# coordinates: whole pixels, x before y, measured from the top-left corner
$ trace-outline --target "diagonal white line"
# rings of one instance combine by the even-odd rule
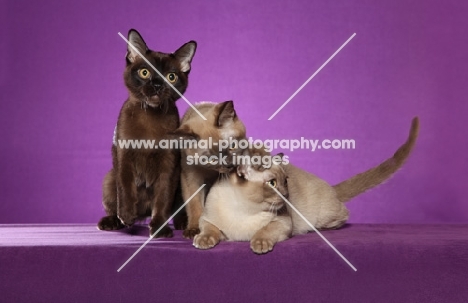
[[[357,33],[354,33],[333,55],[324,63],[320,66],[318,70],[301,85],[291,96],[282,105],[268,120],[272,120],[294,97],[315,77],[338,53],[346,46],[351,39],[353,39],[356,34]]]
[[[357,271],[357,269],[331,244],[314,226],[292,205],[292,203],[287,200],[277,189],[270,185],[269,186],[292,208],[312,229],[336,252],[354,271]]]
[[[187,201],[178,209],[175,212],[157,231],[153,233],[147,241],[125,262],[116,272],[120,272],[136,255],[148,244],[150,240],[152,240],[155,236],[163,227],[167,225],[169,221],[173,219],[177,214],[180,211],[185,207],[198,192],[205,187],[206,184],[204,184],[190,197],[189,197]]]
[[[132,44],[119,32],[118,33],[118,34],[123,40],[127,42],[127,44],[131,46],[133,50],[137,52],[137,53],[148,65],[152,67],[155,72],[175,91],[195,112],[204,120],[207,120],[194,106],[190,101],[173,86],[151,63],[140,53],[136,47]]]

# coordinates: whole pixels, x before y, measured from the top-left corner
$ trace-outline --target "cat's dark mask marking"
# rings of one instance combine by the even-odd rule
[[[188,85],[188,81],[187,77],[191,69],[191,62],[196,50],[197,45],[195,41],[191,41],[185,44],[173,53],[168,53],[156,52],[149,49],[140,34],[136,30],[131,29],[128,34],[128,41],[126,57],[126,68],[124,74],[125,84],[130,92],[130,97],[141,101],[143,107],[161,108],[167,110],[168,106],[167,102],[175,102],[180,96],[147,62],[141,58],[138,52],[146,58],[166,79],[173,86],[183,95]],[[131,46],[132,44],[137,50],[137,51]]]

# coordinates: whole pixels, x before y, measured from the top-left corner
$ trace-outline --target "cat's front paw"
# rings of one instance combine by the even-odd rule
[[[167,225],[166,225],[160,229],[162,230],[158,231],[158,230],[161,226],[161,224],[153,223],[155,222],[150,222],[149,226],[150,232],[150,236],[153,236],[153,234],[155,238],[169,238],[173,237],[173,232],[171,228]],[[158,232],[159,233],[155,234],[157,230]]]
[[[187,215],[185,214],[179,215],[179,214],[174,217],[173,222],[174,228],[177,230],[185,230],[187,226]]]
[[[161,238],[172,238],[174,234],[172,233],[172,229],[166,223],[163,227],[163,224],[165,224],[165,220],[157,217],[154,217],[149,224],[150,232],[150,237]],[[161,230],[158,229],[162,228],[161,229]]]
[[[121,222],[117,216],[106,216],[102,218],[101,218],[97,226],[99,230],[104,230],[108,231],[112,230],[116,230],[124,228],[124,226]]]
[[[198,228],[188,228],[184,230],[183,233],[184,238],[190,239],[194,239],[194,237],[200,233],[200,229]]]
[[[117,216],[121,223],[122,224],[125,226],[129,227],[133,225],[138,217],[127,214],[120,214]]]
[[[199,234],[194,237],[193,246],[194,246],[199,249],[208,249],[212,248],[219,243],[220,239],[218,237],[214,235],[201,233],[202,234]]]
[[[250,242],[250,246],[253,252],[257,254],[264,254],[270,252],[273,248],[275,243],[271,240],[266,238],[256,238],[254,237]]]

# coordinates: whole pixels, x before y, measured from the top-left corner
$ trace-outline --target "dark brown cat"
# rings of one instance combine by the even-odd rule
[[[130,30],[128,36],[129,43],[127,47],[126,66],[124,73],[124,80],[129,93],[129,97],[122,107],[118,120],[116,130],[116,141],[123,140],[156,140],[167,139],[167,134],[178,128],[179,124],[179,116],[175,101],[179,98],[179,94],[169,86],[168,81],[183,95],[187,87],[191,61],[196,51],[196,42],[192,41],[185,44],[172,54],[153,51],[149,49],[139,33],[134,30]],[[105,177],[103,183],[103,204],[107,215],[99,221],[98,228],[102,230],[113,230],[132,225],[135,221],[151,216],[151,220],[149,224],[151,236],[168,218],[180,177],[180,151],[164,149],[138,149],[124,148],[117,143],[112,147],[113,167]],[[172,237],[172,231],[170,227],[166,226],[155,236],[160,237]],[[144,56],[165,78],[164,80],[138,53]],[[133,49],[132,44],[138,51]]]

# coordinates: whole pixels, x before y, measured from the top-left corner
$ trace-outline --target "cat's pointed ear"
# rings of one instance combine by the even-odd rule
[[[272,163],[275,165],[281,165],[283,162],[284,153],[278,153],[278,154],[272,157]]]
[[[197,139],[198,137],[189,126],[185,125],[183,125],[174,131],[169,133],[170,136],[184,139]]]
[[[195,41],[191,41],[181,46],[178,50],[174,52],[174,55],[179,62],[180,64],[181,71],[187,73],[190,71],[191,67],[191,62],[194,55],[197,47],[197,43]]]
[[[279,153],[273,157],[278,157],[279,159],[283,159],[284,155],[284,153]]]
[[[236,117],[236,113],[234,108],[233,101],[224,101],[226,102],[219,103],[215,108],[217,112],[216,114],[217,120],[216,118],[216,123],[218,127],[221,127],[228,123],[233,121]]]
[[[127,50],[126,59],[127,59],[129,63],[133,63],[138,56],[138,52],[140,52],[143,56],[148,50],[147,45],[141,36],[136,30],[132,29],[131,29],[128,34],[128,39],[129,43],[127,46]]]

